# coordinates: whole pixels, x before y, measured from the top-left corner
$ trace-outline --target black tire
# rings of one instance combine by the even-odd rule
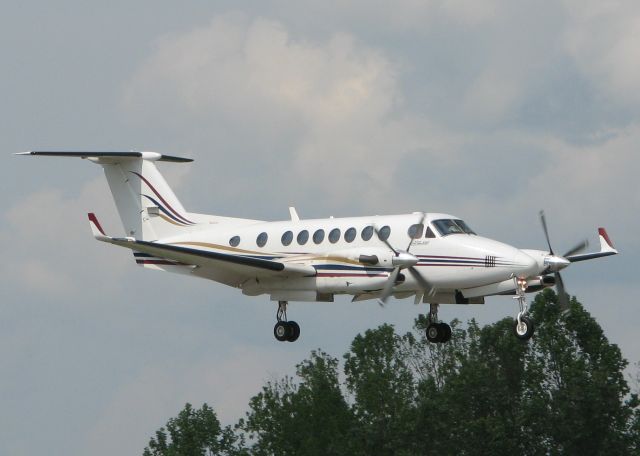
[[[287,340],[287,341],[292,342],[294,342],[299,338],[300,334],[300,328],[296,321],[290,321],[288,322],[289,330]]]
[[[426,332],[426,337],[429,342],[436,343],[440,342],[442,338],[443,334],[443,332],[439,324],[434,324],[432,323],[427,327]]]
[[[444,343],[448,342],[451,339],[452,335],[452,331],[450,325],[446,323],[442,323],[438,324],[440,325],[442,331],[442,335],[441,342]]]
[[[513,328],[514,335],[520,340],[527,341],[533,336],[535,329],[534,323],[532,319],[527,316],[522,316],[520,319],[522,324],[520,326],[517,319],[514,321]]]
[[[274,329],[274,335],[277,340],[282,342],[288,340],[288,337],[290,333],[290,331],[288,323],[283,321],[280,321],[275,324]]]

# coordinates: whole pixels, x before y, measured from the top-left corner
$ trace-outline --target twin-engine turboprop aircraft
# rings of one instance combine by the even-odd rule
[[[101,241],[130,249],[137,264],[143,267],[205,278],[241,289],[244,294],[252,296],[267,294],[278,304],[274,334],[278,341],[296,341],[300,333],[299,324],[286,318],[288,301],[332,302],[336,295],[352,295],[354,301],[376,299],[383,305],[391,295],[397,298],[414,297],[415,303],[430,303],[429,322],[425,335],[430,342],[447,342],[451,337],[451,326],[438,320],[438,304],[483,304],[485,296],[513,294],[519,305],[513,331],[518,338],[528,340],[534,333],[534,322],[529,318],[525,294],[553,286],[558,288],[560,306],[568,308],[568,300],[559,271],[575,262],[617,254],[604,228],[599,228],[600,252],[578,254],[588,245],[585,240],[561,256],[554,253],[550,243],[544,213],[540,214],[549,250],[524,250],[477,235],[464,221],[454,215],[420,212],[398,215],[304,220],[299,218],[294,208],[290,208],[290,220],[273,222],[208,215],[187,212],[155,166],[154,161],[189,162],[193,160],[148,152],[93,152],[31,151],[19,155],[81,157],[102,165],[126,233],[125,237],[107,236],[94,213],[88,214],[94,237]]]

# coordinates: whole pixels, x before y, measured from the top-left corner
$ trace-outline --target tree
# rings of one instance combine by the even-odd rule
[[[383,325],[376,329],[366,331],[364,336],[358,334],[351,345],[350,352],[344,355],[344,367],[347,388],[355,397],[353,408],[358,424],[358,444],[363,454],[391,455],[412,453],[412,441],[409,437],[411,427],[407,425],[413,421],[415,390],[414,376],[402,352],[402,339],[396,335],[392,326]]]
[[[178,416],[169,420],[165,428],[160,428],[156,433],[155,438],[151,438],[148,445],[143,452],[144,456],[197,456],[230,455],[234,454],[234,443],[236,439],[231,428],[221,429],[219,421],[214,411],[206,403],[198,410],[194,410],[191,404],[187,403],[183,410],[179,412]]]
[[[193,411],[189,405],[151,440],[144,455],[245,454],[262,456],[283,455],[391,455],[396,456],[446,454],[467,455],[640,454],[640,403],[637,389],[632,393],[624,377],[626,362],[617,346],[609,342],[598,324],[575,298],[571,299],[569,312],[561,312],[554,292],[548,289],[536,296],[531,306],[531,314],[537,326],[535,337],[527,342],[518,341],[512,334],[513,318],[507,318],[482,328],[472,319],[465,328],[457,321],[452,321],[453,339],[447,344],[430,344],[423,333],[427,323],[423,317],[416,319],[415,330],[400,337],[389,324],[356,336],[343,359],[344,381],[340,381],[340,362],[322,351],[312,351],[310,358],[297,365],[296,376],[269,382],[251,399],[247,415],[236,427],[236,435],[228,428],[222,430],[212,410],[205,405],[201,411]]]
[[[637,397],[630,395],[630,390],[624,376],[624,370],[627,364],[616,344],[610,343],[597,323],[575,298],[571,299],[569,312],[562,313],[557,303],[557,296],[550,290],[546,290],[536,297],[531,309],[533,318],[542,325],[532,342],[530,359],[543,373],[544,388],[548,394],[546,405],[545,423],[550,447],[555,451],[567,454],[630,454],[633,441],[632,420],[637,407]]]
[[[313,351],[309,359],[297,365],[298,384],[291,378],[267,383],[261,392],[250,400],[250,409],[245,420],[241,420],[238,427],[248,434],[248,440],[252,441],[251,454],[258,455],[353,455],[353,417],[341,391],[338,373],[338,360],[322,352]]]

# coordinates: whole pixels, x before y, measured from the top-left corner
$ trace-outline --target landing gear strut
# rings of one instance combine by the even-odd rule
[[[439,304],[435,303],[430,303],[430,310],[428,318],[429,324],[426,330],[426,337],[429,342],[436,343],[444,343],[450,341],[452,334],[451,327],[446,323],[438,321],[438,310]]]
[[[515,320],[514,323],[513,329],[515,336],[521,340],[526,341],[532,337],[535,329],[533,320],[528,315],[528,306],[526,301],[525,292],[527,285],[526,280],[514,277],[514,279],[516,294],[514,297],[518,302],[519,306],[519,311]]]
[[[300,334],[300,326],[294,321],[287,321],[287,301],[278,301],[278,308],[276,316],[277,318],[277,322],[274,327],[274,336],[279,341],[286,341],[293,342],[297,340]]]

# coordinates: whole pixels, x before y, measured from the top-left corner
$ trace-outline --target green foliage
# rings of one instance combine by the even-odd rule
[[[617,346],[609,342],[598,324],[574,298],[567,313],[560,312],[554,291],[546,290],[537,295],[531,306],[531,314],[536,323],[536,335],[527,344],[517,340],[512,333],[513,319],[507,318],[482,328],[473,320],[464,328],[457,319],[451,322],[453,337],[448,344],[430,344],[423,335],[428,321],[423,317],[417,318],[414,332],[399,336],[390,325],[383,325],[355,337],[341,367],[338,360],[321,351],[312,352],[310,358],[297,365],[296,376],[267,383],[259,393],[251,399],[246,417],[237,424],[235,434],[228,428],[222,430],[212,410],[206,406],[195,412],[189,405],[150,441],[144,456],[158,455],[247,454],[263,456],[280,455],[473,455],[640,454],[640,402],[636,391],[631,391],[623,375],[627,364]]]
[[[234,454],[234,443],[237,439],[230,428],[221,429],[220,424],[214,411],[205,403],[200,410],[195,410],[188,402],[177,417],[169,420],[165,428],[160,428],[156,433],[155,438],[151,438],[148,446],[144,451],[143,456],[196,456],[229,455]]]
[[[313,351],[310,359],[297,365],[297,375],[301,382],[295,384],[291,378],[267,383],[259,394],[251,399],[246,419],[239,423],[238,428],[247,433],[250,441],[254,442],[250,453],[256,455],[353,455],[353,437],[352,432],[354,425],[353,415],[341,391],[338,373],[338,360],[324,353]]]

